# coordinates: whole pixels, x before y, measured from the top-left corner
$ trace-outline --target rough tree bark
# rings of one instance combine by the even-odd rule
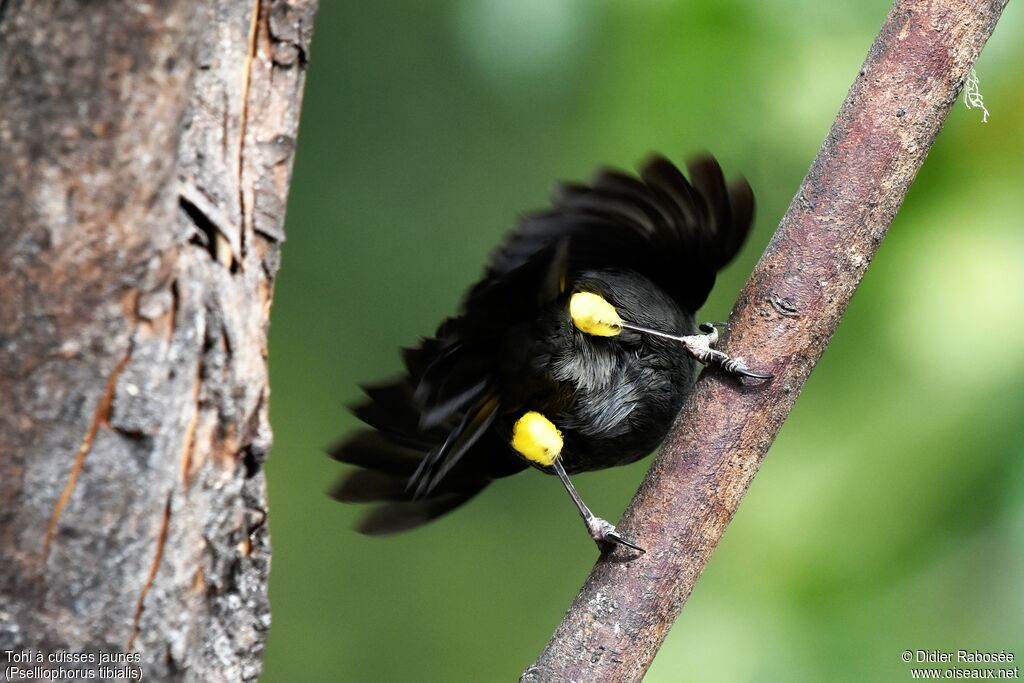
[[[648,550],[637,558],[620,551],[601,558],[538,660],[522,675],[522,681],[635,681],[642,678],[699,577],[801,389],[829,341],[984,44],[992,32],[1007,0],[896,0],[819,153],[739,299],[730,320],[726,351],[776,375],[768,385],[745,388],[715,372],[704,373],[618,528]]]
[[[272,442],[267,416],[266,332],[316,0],[168,0],[161,2],[66,0],[0,0],[0,382],[0,669],[12,662],[2,651],[139,653],[142,680],[253,680],[259,675],[269,618],[267,583],[270,556],[263,463]]]

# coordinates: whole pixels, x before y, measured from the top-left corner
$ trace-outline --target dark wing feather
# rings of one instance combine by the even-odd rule
[[[590,186],[576,184],[562,185],[551,210],[528,218],[493,260],[485,280],[501,281],[505,272],[523,267],[548,241],[569,238],[569,268],[575,271],[605,267],[628,268],[650,278],[691,314],[701,307],[709,294],[718,270],[734,258],[750,229],[754,203],[750,187],[742,178],[727,185],[719,164],[709,156],[697,157],[688,163],[690,182],[667,158],[655,156],[642,166],[639,179],[611,169],[598,172]],[[487,289],[478,285],[474,293],[487,295]]]
[[[543,262],[551,245],[567,239],[569,271],[612,267],[634,270],[654,281],[685,309],[693,313],[704,303],[714,283],[715,274],[735,256],[750,229],[754,203],[749,185],[742,179],[727,184],[718,163],[709,156],[698,157],[688,164],[692,185],[668,159],[655,155],[641,168],[640,179],[612,169],[599,172],[590,185],[564,184],[557,191],[552,209],[523,218],[518,229],[495,254],[483,279],[470,291],[460,329],[479,329],[480,321],[471,320],[494,311],[496,306],[516,295],[508,279]]]
[[[374,508],[357,524],[356,529],[361,533],[372,536],[392,534],[418,527],[463,505],[483,489],[487,482],[481,482],[477,487],[441,496],[409,501],[387,502]]]
[[[338,461],[369,469],[399,478],[405,483],[422,459],[423,453],[421,449],[409,448],[396,443],[393,439],[376,430],[359,430],[329,450],[330,455]]]

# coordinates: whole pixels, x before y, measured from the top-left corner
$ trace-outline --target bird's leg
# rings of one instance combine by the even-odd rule
[[[553,469],[571,497],[586,525],[590,535],[599,546],[606,544],[617,544],[627,546],[640,552],[644,550],[623,538],[612,524],[601,518],[594,515],[582,500],[569,479],[560,460],[563,445],[562,434],[553,423],[543,415],[535,411],[529,411],[520,417],[513,426],[511,445],[524,458],[543,467]]]
[[[559,460],[555,460],[553,464],[554,470],[572,499],[585,523],[591,537],[600,547],[604,544],[615,544],[622,545],[643,553],[644,549],[627,540],[620,535],[615,526],[603,519],[593,514],[575,489]]]
[[[699,327],[701,334],[682,336],[671,334],[621,321],[620,327],[673,340],[681,343],[691,356],[705,365],[717,365],[721,367],[727,372],[744,377],[761,380],[772,379],[772,374],[751,371],[741,358],[733,358],[714,348],[719,338],[717,327],[711,323],[702,323]]]
[[[713,348],[719,337],[717,326],[725,326],[720,323],[703,323],[698,327],[703,334],[683,336],[668,333],[624,321],[613,306],[600,295],[588,292],[577,292],[570,298],[570,316],[577,329],[592,336],[610,337],[618,335],[623,328],[675,341],[681,343],[694,358],[705,365],[718,365],[729,373],[754,379],[766,380],[772,378],[771,374],[755,372],[749,369],[741,358],[732,358],[723,352]]]

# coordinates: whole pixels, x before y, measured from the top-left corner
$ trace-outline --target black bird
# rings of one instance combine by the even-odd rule
[[[459,314],[442,322],[434,337],[403,351],[407,374],[396,381],[364,387],[368,399],[352,409],[371,429],[358,430],[331,450],[333,458],[359,467],[343,476],[331,495],[344,502],[379,503],[356,527],[365,534],[385,534],[417,527],[462,505],[494,480],[532,467],[560,477],[597,544],[616,543],[642,550],[619,535],[612,524],[592,514],[573,488],[567,474],[631,463],[649,454],[663,439],[697,376],[697,362],[716,363],[739,375],[767,379],[713,348],[718,332],[710,325],[695,326],[694,315],[708,297],[718,271],[736,255],[750,229],[754,204],[752,190],[743,179],[726,183],[717,161],[706,155],[688,163],[689,180],[666,158],[657,155],[642,166],[638,177],[615,170],[600,170],[590,184],[562,184],[549,210],[525,217],[493,256],[482,278],[469,290]]]

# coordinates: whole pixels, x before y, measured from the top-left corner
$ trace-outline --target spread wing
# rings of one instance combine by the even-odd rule
[[[751,228],[754,206],[753,192],[743,178],[727,183],[718,163],[706,154],[688,162],[689,180],[666,157],[654,156],[642,166],[638,177],[611,168],[598,172],[590,184],[563,183],[557,190],[551,209],[526,217],[492,258],[485,275],[469,293],[461,321],[470,326],[476,317],[488,318],[502,298],[522,297],[522,292],[515,292],[522,275],[535,278],[542,275],[557,246],[566,241],[569,271],[610,267],[635,270],[657,284],[683,308],[693,313],[704,303],[714,283],[715,274],[735,256]]]
[[[420,347],[404,352],[408,375],[385,391],[380,388],[368,392],[369,401],[356,408],[356,413],[397,447],[422,453],[411,476],[410,494],[428,502],[444,476],[470,480],[478,491],[482,481],[519,469],[511,464],[495,467],[496,453],[480,458],[466,457],[476,450],[495,447],[487,435],[496,415],[516,407],[500,405],[498,380],[501,340],[512,326],[535,319],[542,307],[560,295],[560,285],[575,272],[603,268],[632,269],[654,282],[686,310],[694,313],[704,303],[714,283],[716,273],[735,256],[750,230],[754,206],[752,190],[742,178],[727,183],[717,162],[710,156],[697,157],[687,164],[689,179],[665,157],[654,156],[640,168],[639,177],[617,170],[600,170],[589,184],[562,184],[548,210],[525,217],[492,257],[482,278],[470,289],[459,315],[442,322],[434,338],[424,340]],[[337,459],[371,469],[382,469],[372,467],[360,449],[346,446],[352,439],[333,450]]]

